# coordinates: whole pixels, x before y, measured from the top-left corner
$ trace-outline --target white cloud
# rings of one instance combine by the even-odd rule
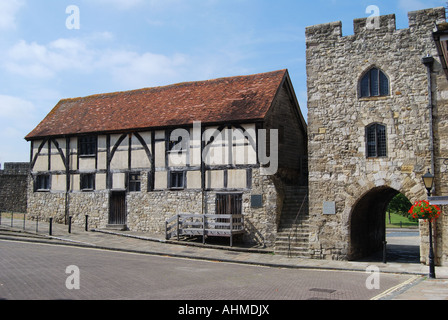
[[[76,39],[59,39],[47,45],[42,45],[35,42],[29,43],[23,40],[15,44],[7,53],[6,59],[3,62],[4,68],[11,73],[30,78],[53,78],[58,72],[70,70],[86,71],[92,59],[92,53],[87,49],[85,44],[81,41]]]
[[[35,126],[37,119],[35,115],[36,109],[32,102],[17,97],[5,95],[0,95],[0,147],[1,151],[0,158],[0,162],[7,161],[27,161],[29,146],[24,140],[24,136]]]
[[[4,120],[11,121],[22,120],[30,116],[30,114],[35,110],[33,103],[23,99],[11,96],[4,95],[0,95],[0,117],[4,122]]]
[[[99,77],[112,78],[115,82],[128,88],[136,88],[145,86],[156,85],[179,79],[189,60],[187,56],[182,54],[165,55],[148,52],[141,53],[129,50],[109,49],[101,49],[96,46],[98,37],[108,40],[114,38],[109,33],[83,39],[73,38],[61,38],[45,45],[34,42],[28,43],[27,41],[21,40],[8,50],[1,64],[5,70],[11,74],[18,75],[25,78],[39,80],[46,80],[63,77],[70,74],[94,74]]]
[[[24,5],[24,0],[0,0],[0,30],[14,29],[16,26],[16,15],[21,7]]]
[[[91,2],[96,3],[110,7],[115,7],[119,9],[127,9],[136,7],[144,4],[146,0],[91,0]]]
[[[111,52],[103,57],[101,63],[106,68],[108,67],[116,82],[129,88],[137,88],[171,83],[181,78],[182,69],[184,70],[188,60],[187,56],[180,54],[176,54],[169,56],[147,52],[142,54],[130,51],[123,51],[121,52]]]

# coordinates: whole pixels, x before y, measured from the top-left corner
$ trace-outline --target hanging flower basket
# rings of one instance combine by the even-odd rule
[[[411,218],[417,219],[430,220],[431,222],[439,218],[441,211],[440,207],[436,205],[430,205],[428,201],[424,200],[423,201],[419,201],[414,204],[409,211],[409,214],[413,217]]]

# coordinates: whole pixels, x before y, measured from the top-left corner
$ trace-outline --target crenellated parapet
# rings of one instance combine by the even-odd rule
[[[395,14],[390,14],[376,17],[370,17],[355,19],[353,22],[354,33],[355,37],[359,36],[363,36],[367,33],[376,33],[380,34],[387,33],[393,33],[397,31],[396,24],[396,18]],[[435,24],[445,22],[445,8],[443,7],[414,11],[408,13],[409,28],[423,28],[432,31],[434,28]],[[346,38],[342,33],[342,21],[333,22],[311,26],[306,28],[306,40],[308,44],[316,41],[333,40],[337,40],[341,38]]]
[[[443,24],[446,28],[445,7],[410,12],[408,27],[398,30],[394,14],[357,19],[353,21],[354,34],[343,35],[341,21],[311,26],[306,29],[307,61],[309,179],[310,247],[311,257],[327,259],[355,259],[379,250],[383,247],[384,231],[384,211],[391,198],[400,192],[412,202],[422,199],[427,195],[420,180],[435,159],[435,172],[438,193],[448,194],[446,175],[448,171],[448,82],[443,72],[433,34],[436,25]],[[448,240],[441,244],[441,233],[447,240],[446,225],[439,225],[438,262],[447,264]],[[431,71],[431,95],[429,91],[428,70],[421,58],[431,55],[435,59]],[[433,108],[433,120],[431,122],[427,104],[430,97]],[[425,245],[421,250],[423,260],[427,255]],[[435,147],[430,151],[431,140]],[[334,209],[328,213],[328,206]]]

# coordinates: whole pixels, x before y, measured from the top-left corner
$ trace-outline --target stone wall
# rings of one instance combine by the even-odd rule
[[[274,129],[278,130],[279,136],[278,152],[279,156],[278,162],[279,168],[277,176],[279,176],[285,181],[293,185],[298,185],[307,186],[308,171],[306,163],[307,153],[307,133],[306,124],[300,111],[297,101],[293,101],[294,94],[292,85],[287,82],[285,82],[279,91],[276,99],[266,120],[264,125],[266,129]]]
[[[28,180],[30,168],[29,163],[5,163],[5,167],[4,170],[0,170],[0,211],[9,212],[26,213],[27,199],[27,192]]]
[[[225,193],[225,191],[207,191],[203,193],[199,190],[167,191],[160,191],[131,193],[127,194],[127,206],[128,210],[127,225],[130,230],[144,232],[161,235],[165,235],[165,221],[179,213],[194,214],[215,214],[216,193]],[[242,191],[243,197],[243,211],[245,228],[246,232],[243,237],[243,243],[263,245],[271,248],[274,244],[283,201],[281,183],[271,176],[262,176],[259,169],[252,169],[252,188]],[[257,194],[263,195],[263,208],[251,208],[251,196]],[[144,180],[142,189],[144,190]]]
[[[225,191],[204,191],[204,199],[201,190],[159,191],[147,191],[147,174],[142,174],[142,192],[128,192],[126,197],[127,207],[127,226],[129,230],[165,236],[165,221],[179,213],[199,214],[204,213],[215,214],[216,193],[225,193]],[[85,215],[89,215],[89,227],[94,228],[104,228],[108,225],[110,191],[86,192],[34,192],[31,183],[29,185],[28,214],[31,218],[37,216],[42,220],[48,221],[51,217],[56,222],[65,223],[66,206],[74,224],[83,226],[85,222]],[[254,168],[252,172],[252,188],[240,191],[243,195],[243,212],[246,232],[242,238],[245,243],[264,245],[270,248],[274,245],[278,223],[281,212],[283,200],[282,184],[274,177],[260,175],[260,169]],[[256,194],[263,195],[263,208],[251,208],[251,196]],[[205,206],[203,211],[202,206],[203,202]]]
[[[397,30],[394,14],[380,17],[378,28],[371,28],[366,19],[354,20],[354,35],[343,36],[341,21],[306,28],[308,92],[309,176],[311,243],[312,254],[315,258],[332,259],[350,259],[356,227],[354,220],[366,225],[370,215],[376,214],[375,219],[384,219],[381,214],[393,193],[402,192],[411,202],[427,198],[420,178],[431,165],[427,70],[421,59],[428,54],[437,57],[437,51],[432,36],[434,25],[445,21],[445,8],[437,8],[409,13],[409,28]],[[359,98],[359,81],[371,67],[379,68],[388,76],[390,84],[390,95],[382,97]],[[387,126],[387,157],[369,159],[366,154],[366,127],[374,122]],[[436,60],[433,77],[439,80],[438,85],[447,86],[441,70],[440,61]],[[437,93],[435,104],[438,111],[446,110],[446,101],[440,99],[447,96],[445,91]],[[336,214],[324,215],[324,202],[336,203]],[[367,209],[363,212],[356,212],[356,208],[367,208],[377,200],[383,207],[371,212]],[[443,143],[439,143],[436,158],[440,156]],[[446,184],[438,174],[438,185]],[[422,244],[422,258],[428,254]],[[444,231],[439,227],[439,242]],[[362,201],[369,205],[356,206]],[[442,119],[439,113],[436,123]],[[438,263],[447,263],[446,258]],[[448,136],[444,133],[443,142]]]

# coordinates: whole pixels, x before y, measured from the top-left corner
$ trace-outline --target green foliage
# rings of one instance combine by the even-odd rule
[[[409,212],[410,208],[412,207],[412,203],[401,193],[394,197],[389,204],[386,213],[386,223],[391,226],[393,225],[397,226],[398,225],[402,226],[410,224],[411,225],[418,225],[418,219],[413,219]]]
[[[395,197],[392,200],[389,204],[388,209],[387,207],[387,212],[391,212],[407,217],[409,216],[409,211],[412,206],[412,204],[404,195],[400,193]]]

